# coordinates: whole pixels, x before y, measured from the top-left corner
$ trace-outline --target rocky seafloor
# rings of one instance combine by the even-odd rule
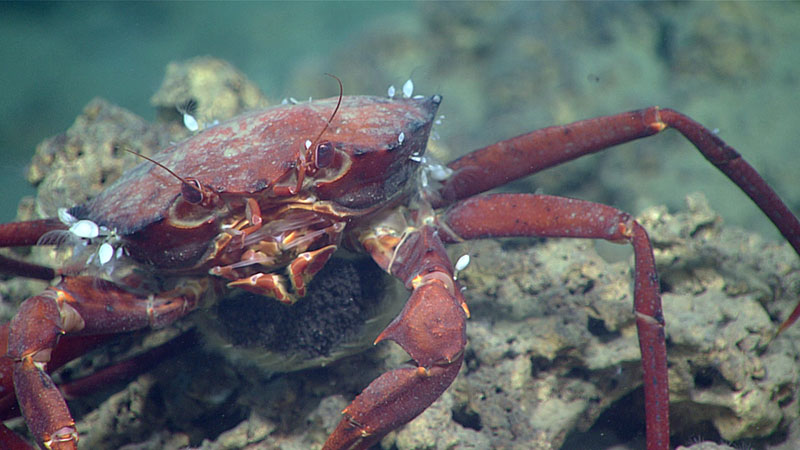
[[[385,449],[495,448],[500,449],[594,448],[642,448],[643,418],[640,360],[632,309],[631,256],[625,247],[582,240],[511,239],[470,242],[451,247],[453,257],[468,253],[473,261],[460,275],[471,311],[464,368],[449,390],[421,416],[380,442]],[[358,339],[359,313],[373,317],[393,306],[370,307],[370,297],[397,297],[394,289],[360,290],[358,263],[347,259],[336,273],[319,277],[320,292],[340,291],[353,301],[341,304],[342,317],[333,318],[330,303],[279,321],[303,322],[290,336],[300,349],[279,340],[273,359],[255,360],[270,312],[245,314],[217,309],[202,311],[155,335],[137,335],[90,354],[59,376],[65,380],[189,329],[200,329],[199,341],[133,381],[71,402],[84,448],[168,449],[175,448],[230,449],[319,448],[350,399],[382,372],[408,359],[395,344],[385,343],[320,367],[278,374],[274,361],[300,351],[302,362]],[[661,280],[667,329],[673,444],[694,444],[693,448],[716,448],[704,440],[763,448],[795,448],[798,444],[798,326],[772,340],[778,323],[792,310],[800,292],[800,261],[787,244],[769,241],[756,234],[726,225],[701,194],[689,196],[681,210],[649,207],[636,217],[652,237]],[[59,198],[79,202],[96,194],[139,158],[118,149],[125,145],[145,155],[188,135],[173,107],[193,97],[200,106],[196,113],[201,122],[222,119],[268,103],[258,89],[229,64],[206,57],[171,65],[162,88],[152,99],[161,117],[153,124],[101,99],[93,100],[68,131],[39,145],[28,176],[40,187],[36,198],[22,201],[20,220],[53,213]],[[0,284],[4,317],[10,317],[17,303],[44,285],[13,278]],[[51,265],[58,256],[48,249],[35,249],[27,258]],[[329,326],[337,326],[344,340],[331,339]]]

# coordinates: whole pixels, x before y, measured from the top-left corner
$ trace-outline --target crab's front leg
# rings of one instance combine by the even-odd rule
[[[210,289],[207,282],[190,282],[176,290],[157,296],[141,298],[110,282],[90,277],[73,277],[64,279],[57,285],[49,288],[43,293],[25,300],[10,324],[6,357],[13,361],[13,380],[17,399],[22,413],[39,446],[44,449],[77,449],[78,436],[74,422],[61,393],[47,373],[47,365],[61,335],[68,334],[100,335],[124,332],[143,328],[163,326],[183,316],[196,307],[202,296]]]
[[[386,434],[413,419],[434,402],[450,385],[458,373],[461,366],[466,339],[465,324],[467,316],[467,309],[459,289],[453,279],[453,269],[438,234],[431,226],[425,226],[409,233],[398,245],[383,246],[379,239],[373,236],[364,241],[364,245],[385,268],[403,281],[413,292],[401,313],[376,339],[376,343],[386,339],[395,341],[413,358],[414,364],[389,371],[373,381],[343,412],[344,416],[324,445],[323,450],[346,449],[365,449],[377,442]],[[386,253],[393,256],[387,260]]]

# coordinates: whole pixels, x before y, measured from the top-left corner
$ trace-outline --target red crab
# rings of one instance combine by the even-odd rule
[[[51,241],[47,236],[66,234],[89,264],[57,271],[4,258],[0,262],[2,272],[48,280],[58,277],[56,285],[25,301],[12,321],[0,328],[0,342],[6,356],[0,366],[0,400],[5,419],[14,416],[17,405],[41,449],[77,449],[78,434],[61,392],[48,373],[112,335],[170,323],[222,297],[229,289],[241,289],[291,304],[301,300],[313,278],[340,247],[366,253],[384,270],[401,280],[412,293],[403,311],[374,341],[395,340],[413,359],[416,366],[393,369],[372,382],[343,412],[343,418],[325,444],[325,450],[367,448],[426,409],[449,387],[461,368],[466,342],[465,327],[469,312],[443,244],[470,239],[516,236],[594,238],[632,244],[635,256],[635,309],[644,373],[648,450],[669,448],[669,410],[665,339],[658,280],[648,234],[630,215],[611,207],[576,199],[530,194],[477,194],[566,161],[671,128],[677,129],[756,203],[800,254],[800,223],[751,166],[713,133],[679,112],[655,107],[543,129],[487,146],[443,166],[426,157],[425,149],[441,96],[394,98],[349,96],[253,111],[212,127],[167,148],[123,175],[117,182],[90,201],[63,212],[60,218],[0,225],[0,247],[28,246]],[[96,383],[134,370],[159,355],[157,350],[91,379]],[[0,443],[16,449],[30,447],[2,426]],[[799,314],[797,308],[782,327],[788,326]]]

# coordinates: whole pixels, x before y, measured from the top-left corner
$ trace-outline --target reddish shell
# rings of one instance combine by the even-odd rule
[[[284,105],[247,113],[208,129],[158,153],[152,158],[182,177],[192,177],[219,193],[246,195],[262,192],[291,175],[307,140],[314,140],[323,128],[334,109],[338,97],[295,105]],[[432,119],[442,98],[438,96],[410,99],[393,99],[363,96],[351,96],[342,98],[342,105],[322,139],[332,142],[338,150],[350,156],[352,165],[339,179],[316,183],[311,190],[322,199],[341,200],[348,207],[365,207],[385,199],[388,190],[397,191],[419,165],[408,158],[412,153],[423,153]],[[91,201],[70,211],[75,217],[91,220],[125,235],[134,233],[165,218],[168,210],[181,193],[181,183],[163,169],[150,162],[144,162],[122,175],[119,180]],[[397,171],[406,174],[398,181]],[[398,138],[401,132],[405,136],[401,143]]]

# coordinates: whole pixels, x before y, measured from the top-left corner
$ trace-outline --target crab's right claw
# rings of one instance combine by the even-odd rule
[[[383,374],[372,382],[343,412],[344,416],[324,445],[323,450],[367,449],[388,433],[413,419],[431,405],[451,384],[459,372],[463,359],[463,351],[466,344],[466,311],[462,295],[453,281],[452,268],[439,238],[429,229],[424,229],[406,243],[393,267],[393,274],[404,280],[414,290],[402,313],[380,334],[375,343],[385,339],[394,340],[413,358],[415,365],[395,369]]]

